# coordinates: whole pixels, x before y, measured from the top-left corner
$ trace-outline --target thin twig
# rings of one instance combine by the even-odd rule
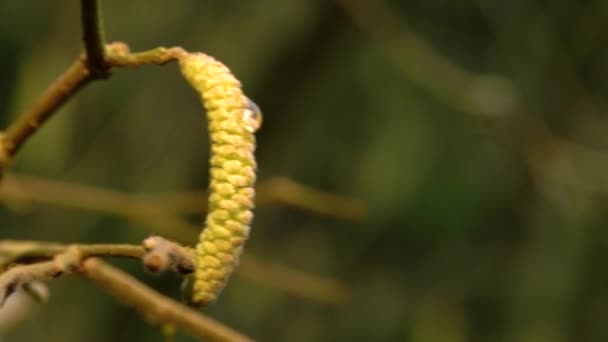
[[[357,200],[349,197],[315,189],[285,177],[275,177],[260,182],[256,187],[256,206],[260,207],[275,204],[281,204],[308,211],[314,214],[341,219],[356,221],[364,220],[367,216],[367,211],[364,205]],[[169,210],[179,213],[189,214],[200,213],[206,210],[208,195],[207,191],[193,191],[169,194],[138,195],[138,197]]]
[[[277,290],[287,291],[291,294],[299,297],[320,302],[332,303],[336,304],[346,302],[350,297],[350,289],[346,288],[342,283],[333,278],[314,275],[295,269],[286,267],[282,265],[268,261],[263,261],[248,255],[241,259],[237,274],[247,279],[252,282],[258,283]]]
[[[0,274],[0,306],[2,306],[9,295],[25,284],[37,281],[44,281],[58,277],[73,270],[74,265],[78,264],[83,257],[78,248],[68,248],[63,252],[54,256],[53,260],[31,264],[14,266]]]
[[[6,271],[0,274],[0,307],[4,304],[7,298],[15,291],[24,284],[36,281],[45,281],[60,276],[65,271],[64,267],[53,260],[51,261],[42,262],[26,265],[20,265],[13,267]]]
[[[15,261],[34,256],[41,257],[51,257],[50,261],[43,261],[31,264],[21,264],[14,266],[0,274],[0,307],[15,290],[26,284],[37,281],[45,281],[64,275],[80,274],[96,282],[114,296],[137,309],[149,322],[157,324],[173,324],[200,338],[209,338],[215,341],[248,341],[252,340],[208,317],[158,293],[131,276],[99,260],[86,258],[94,255],[105,256],[115,256],[141,258],[146,251],[143,247],[126,245],[68,245],[31,241],[1,241],[0,250],[4,255],[11,255],[8,259]],[[189,253],[184,253],[184,258],[190,257]],[[167,240],[163,240],[156,243],[162,243]]]
[[[3,265],[24,260],[35,259],[50,259],[69,250],[78,250],[81,257],[89,257],[94,256],[105,257],[110,256],[132,258],[142,258],[142,262],[149,270],[154,272],[163,271],[167,269],[183,275],[192,272],[192,266],[195,258],[193,250],[179,245],[174,242],[158,237],[151,237],[143,241],[143,247],[135,245],[119,244],[66,244],[38,241],[26,241],[4,240],[0,241],[0,271]],[[331,303],[342,303],[350,297],[350,291],[342,283],[331,278],[316,275],[286,267],[280,264],[260,260],[252,255],[244,255],[236,272],[240,276],[250,281],[274,288],[305,299]]]
[[[35,102],[31,109],[20,115],[4,132],[0,132],[0,175],[6,167],[22,145],[26,142],[37,129],[69,99],[73,96],[89,82],[99,78],[89,70],[87,63],[92,63],[81,55],[72,65],[51,84]],[[137,53],[130,53],[127,44],[118,42],[106,45],[107,56],[104,62],[106,67],[123,67],[130,68],[146,64],[154,64],[161,65],[176,59],[186,51],[181,48],[159,48]],[[83,4],[95,1],[87,1],[83,0]]]
[[[83,34],[86,50],[86,58],[81,56],[62,74],[50,85],[36,101],[31,109],[19,116],[17,120],[10,125],[6,131],[0,138],[0,172],[4,169],[11,159],[30,136],[59,108],[72,96],[86,84],[94,78],[105,77],[108,71],[104,61],[105,48],[98,0],[81,0]]]
[[[109,67],[105,61],[105,42],[101,10],[99,0],[81,0],[81,18],[87,66],[91,74],[96,78],[106,78],[109,74]]]
[[[109,45],[110,49],[108,54],[106,57],[108,65],[114,67],[133,68],[149,64],[162,65],[175,60],[187,53],[182,47],[173,47],[169,48],[163,47],[159,47],[146,51],[131,53],[127,44],[116,42]]]
[[[185,330],[194,336],[215,341],[252,341],[252,339],[237,332],[208,317],[202,315],[196,311],[178,303],[143,284],[128,274],[97,259],[88,259],[82,264],[81,272],[87,278],[92,280],[120,301],[135,308],[150,322],[156,324],[172,324]]]
[[[50,85],[36,101],[31,109],[22,114],[16,121],[12,123],[4,133],[0,142],[0,149],[3,149],[0,155],[5,154],[5,166],[27,139],[59,108],[72,96],[92,79],[90,72],[87,69],[82,58],[78,58],[71,66]]]
[[[150,270],[154,272],[173,271],[181,275],[186,275],[194,272],[195,258],[194,250],[158,236],[153,236],[143,240],[142,245],[118,244],[66,244],[38,241],[0,240],[0,269],[11,263],[30,262],[34,260],[41,261],[54,258],[69,251],[77,251],[82,258],[89,257],[116,257],[138,259]]]
[[[5,240],[0,240],[0,266],[30,258],[52,258],[59,254],[64,253],[69,249],[73,249],[78,250],[83,257],[101,256],[110,257],[118,257],[139,259],[147,252],[142,246],[126,244],[74,244],[70,245],[58,243],[37,241]]]
[[[11,200],[31,201],[77,208],[126,217],[149,224],[160,230],[156,233],[173,237],[183,242],[189,242],[194,240],[182,240],[183,236],[190,239],[192,232],[190,228],[173,221],[172,226],[183,226],[169,234],[158,223],[166,224],[170,219],[166,217],[158,222],[158,217],[171,213],[180,214],[197,214],[206,212],[208,194],[205,190],[170,194],[137,195],[96,187],[40,178],[23,174],[7,173],[3,184],[0,188],[0,199]],[[266,206],[278,203],[309,211],[314,214],[356,221],[364,219],[367,215],[365,207],[357,200],[344,196],[317,190],[284,177],[277,177],[260,182],[256,189],[256,206]]]

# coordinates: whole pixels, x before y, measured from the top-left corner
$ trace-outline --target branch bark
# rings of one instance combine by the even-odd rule
[[[0,270],[10,263],[32,259],[48,258],[50,260],[27,264],[20,264],[13,266],[0,274],[0,306],[2,306],[8,297],[20,287],[38,281],[45,281],[65,275],[80,275],[92,280],[120,301],[134,307],[150,323],[161,325],[173,325],[186,331],[196,337],[220,341],[252,341],[249,337],[243,335],[200,313],[157,292],[126,273],[98,259],[90,258],[94,256],[101,256],[135,258],[145,260],[145,256],[152,255],[168,260],[168,268],[181,273],[190,272],[193,264],[192,252],[171,241],[152,236],[144,241],[143,246],[116,244],[70,245],[33,241],[0,241]]]
[[[0,148],[3,150],[0,155],[4,154],[4,165],[8,164],[9,160],[17,153],[19,149],[38,129],[51,115],[79,90],[90,81],[92,80],[91,74],[85,65],[83,58],[78,58],[72,65],[51,84],[35,102],[31,108],[20,116],[16,121],[11,124],[1,137]]]
[[[138,281],[130,275],[99,260],[93,258],[85,261],[82,266],[81,271],[84,277],[92,280],[107,292],[115,297],[120,301],[136,309],[151,323],[162,325],[167,324],[172,324],[183,329],[195,337],[217,341],[252,341],[252,339],[235,331],[208,317],[202,315],[198,312],[174,301]]]
[[[86,62],[89,72],[96,78],[105,78],[109,76],[109,67],[106,63],[105,59],[106,51],[102,17],[99,0],[81,0],[81,19],[83,34],[83,39],[85,48]]]
[[[87,210],[116,216],[125,217],[144,224],[141,228],[147,228],[155,233],[187,244],[195,240],[199,227],[177,217],[175,212],[183,205],[187,207],[205,206],[206,200],[205,196],[198,196],[200,201],[193,205],[182,202],[190,196],[166,196],[156,197],[140,196],[94,187],[41,179],[33,177],[8,173],[0,187],[0,200],[11,201],[18,205],[33,202]],[[274,288],[305,299],[331,303],[341,303],[349,297],[349,289],[334,279],[300,271],[282,265],[261,260],[250,254],[244,254],[240,265],[236,271],[238,275],[255,283]],[[294,185],[273,185],[276,181],[268,180],[268,186],[260,184],[260,196],[268,198],[272,197],[274,192],[287,191]],[[280,180],[276,183],[285,183]],[[267,196],[262,194],[268,192]]]

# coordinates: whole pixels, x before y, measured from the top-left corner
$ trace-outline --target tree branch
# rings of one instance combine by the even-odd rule
[[[16,121],[11,124],[1,137],[0,146],[0,159],[4,158],[4,167],[32,134],[59,108],[72,96],[92,79],[91,75],[84,64],[84,60],[79,58],[61,75],[51,84],[35,102],[31,109],[22,114]],[[0,167],[3,166],[0,162]]]
[[[275,177],[259,182],[256,186],[256,207],[280,204],[304,210],[313,214],[353,221],[361,221],[367,218],[367,211],[365,207],[360,201],[346,196],[318,190],[285,177]],[[187,192],[149,195],[139,195],[138,198],[146,199],[150,204],[154,204],[177,213],[191,214],[205,212],[207,205],[208,195],[207,191],[191,191]]]
[[[64,253],[70,248],[78,250],[83,257],[101,256],[112,257],[121,257],[139,259],[146,253],[146,249],[142,246],[125,244],[77,244],[69,245],[57,243],[36,241],[28,241],[0,240],[0,269],[5,265],[25,259],[32,258],[36,259],[45,258],[52,258],[62,253]]]
[[[99,0],[81,0],[81,19],[87,67],[91,74],[96,78],[105,78],[109,76],[109,67],[105,61],[105,42],[101,10]]]
[[[162,65],[175,60],[188,52],[180,47],[173,47],[169,48],[163,47],[159,47],[146,51],[131,53],[129,47],[124,43],[120,42],[116,42],[109,45],[110,49],[106,57],[108,65],[112,67],[116,67],[133,68],[148,64]]]
[[[84,277],[92,280],[101,287],[120,301],[136,309],[151,323],[158,324],[172,324],[183,329],[192,335],[201,338],[210,339],[214,341],[252,341],[249,337],[245,336],[198,312],[174,301],[143,284],[128,274],[97,259],[86,259],[80,270]]]
[[[153,237],[144,241],[144,246],[124,245],[68,245],[31,241],[0,241],[0,269],[8,262],[14,262],[33,257],[39,258],[43,257],[52,259],[31,264],[20,264],[12,267],[0,274],[0,306],[4,304],[9,295],[22,286],[37,281],[45,281],[64,275],[82,275],[92,280],[121,301],[137,309],[149,322],[162,325],[171,324],[181,328],[196,337],[209,338],[215,341],[251,341],[251,339],[198,312],[191,309],[155,291],[131,276],[99,260],[88,258],[94,256],[115,256],[131,258],[144,258],[151,253],[162,256],[184,264],[192,263],[192,254],[184,249],[176,248],[177,244],[161,238]],[[178,270],[185,268],[177,265]]]
[[[14,266],[0,274],[0,307],[4,304],[7,298],[16,290],[25,284],[37,281],[44,281],[58,277],[67,272],[71,272],[74,265],[80,262],[82,255],[79,249],[75,248],[68,248],[62,253],[56,255],[52,260],[31,264]]]
[[[81,55],[72,65],[51,84],[35,102],[31,109],[20,115],[4,132],[0,132],[0,175],[20,148],[50,116],[90,81],[100,78],[89,69],[92,62]],[[131,68],[146,64],[154,64],[161,65],[174,60],[186,51],[179,47],[169,48],[158,48],[138,53],[130,53],[127,44],[118,42],[107,45],[105,50],[107,54],[105,62],[106,71],[109,76],[110,67],[124,67]],[[83,0],[83,4],[94,2],[93,0]],[[93,54],[87,48],[87,54]]]
[[[54,258],[71,250],[77,251],[82,258],[89,257],[116,257],[141,259],[143,263],[150,271],[159,272],[170,270],[182,275],[190,274],[194,271],[195,259],[194,250],[158,236],[152,236],[144,240],[141,246],[126,244],[74,244],[70,245],[50,242],[32,241],[0,240],[0,269],[12,263],[25,262],[34,260],[41,261]],[[4,275],[0,274],[0,278]]]
[[[84,185],[39,178],[22,174],[8,173],[0,190],[0,199],[31,201],[77,208],[126,217],[150,224],[159,229],[158,233],[173,237],[183,242],[191,242],[192,228],[173,222],[172,226],[181,226],[177,230],[173,228],[168,232],[156,222],[161,214],[200,214],[206,211],[208,193],[204,191],[197,191],[162,194],[132,194]],[[299,183],[285,177],[277,177],[261,181],[256,187],[256,205],[260,207],[275,204],[282,204],[308,211],[314,214],[355,221],[365,220],[367,214],[366,209],[362,203],[346,196],[321,191]],[[170,219],[164,218],[161,223],[166,224]]]

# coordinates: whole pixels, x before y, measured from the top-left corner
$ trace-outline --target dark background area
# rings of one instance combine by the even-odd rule
[[[264,113],[264,125],[258,135],[259,180],[284,176],[311,187],[360,200],[370,211],[365,220],[344,220],[278,204],[259,207],[246,253],[268,261],[336,279],[351,290],[347,300],[337,304],[305,299],[235,275],[218,302],[204,312],[259,341],[607,341],[608,283],[605,268],[608,252],[606,197],[608,190],[608,125],[605,94],[608,84],[608,1],[531,1],[527,0],[401,1],[131,1],[103,0],[106,39],[126,41],[134,51],[176,45],[208,53],[228,65]],[[174,64],[116,71],[109,80],[92,84],[60,110],[21,150],[11,171],[140,194],[186,191],[207,186],[207,127],[195,93],[184,82]],[[82,48],[78,1],[1,1],[0,6],[0,122],[4,128],[70,63]],[[50,283],[51,300],[26,321],[8,333],[2,341],[162,341],[160,331],[86,281],[67,277]],[[8,202],[0,210],[0,239],[136,243],[155,231],[122,218],[44,205],[15,206]],[[179,297],[179,280],[170,275],[152,276],[130,261],[115,263],[161,291]],[[191,219],[201,223],[202,214]]]

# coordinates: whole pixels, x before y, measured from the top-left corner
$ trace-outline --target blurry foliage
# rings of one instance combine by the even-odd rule
[[[351,195],[364,201],[372,212],[364,223],[344,222],[278,206],[259,209],[246,252],[340,279],[353,288],[349,302],[337,306],[298,299],[235,277],[209,314],[261,341],[603,341],[607,340],[608,290],[604,266],[608,241],[605,210],[608,134],[606,92],[608,88],[607,1],[552,1],[390,1],[390,14],[426,40],[437,52],[471,73],[501,75],[514,88],[527,114],[565,142],[584,146],[566,151],[565,145],[531,146],[514,132],[525,132],[527,121],[506,117],[511,129],[504,131],[492,119],[460,111],[434,94],[435,79],[417,79],[403,73],[391,51],[400,51],[398,38],[389,47],[353,20],[344,8],[358,2],[304,1],[102,1],[108,40],[126,40],[134,50],[176,45],[209,53],[228,64],[264,112],[264,126],[259,136],[260,177],[286,176],[323,190]],[[62,109],[23,149],[12,168],[27,173],[140,193],[179,191],[207,186],[207,146],[205,128],[195,95],[179,77],[174,65],[118,72],[108,81],[95,83]],[[57,1],[4,1],[0,3],[0,66],[0,121],[5,127],[81,50],[77,1]],[[7,337],[7,341],[161,341],[161,334],[82,281],[61,280],[52,284],[52,299],[38,314]],[[147,234],[125,220],[56,208],[34,207],[22,213],[1,210],[2,238],[57,240],[65,242],[136,242]],[[141,274],[137,275],[168,293],[176,289],[176,280]],[[405,63],[415,72],[421,65]],[[384,2],[366,1],[372,7]]]

